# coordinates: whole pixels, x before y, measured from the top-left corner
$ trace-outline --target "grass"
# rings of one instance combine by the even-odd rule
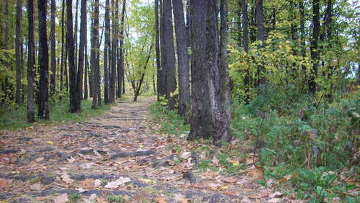
[[[34,123],[30,123],[26,122],[26,106],[21,106],[18,108],[3,112],[0,112],[0,130],[6,130],[4,129],[13,130],[29,127],[35,124],[52,124],[62,122],[68,122],[73,121],[77,122],[85,120],[91,117],[98,116],[104,113],[110,109],[111,105],[103,105],[96,109],[91,109],[92,101],[90,100],[86,100],[82,101],[81,108],[81,113],[70,113],[68,109],[69,109],[69,103],[67,99],[63,99],[65,100],[55,102],[50,104],[50,121],[39,121]]]
[[[190,127],[187,123],[186,125],[185,119],[178,114],[175,110],[170,110],[160,102],[155,102],[157,103],[152,104],[149,109],[153,119],[156,121],[161,121],[158,123],[162,123],[160,131],[163,133],[179,135],[183,134],[187,134],[189,131]]]

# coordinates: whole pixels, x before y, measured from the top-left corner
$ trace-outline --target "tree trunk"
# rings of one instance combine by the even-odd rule
[[[80,33],[79,52],[78,66],[77,81],[77,89],[79,97],[81,97],[77,99],[83,99],[82,94],[83,96],[83,79],[84,65],[85,67],[85,72],[86,70],[86,64],[85,55],[88,54],[84,51],[86,51],[87,31],[87,1],[85,0],[81,0],[81,18]]]
[[[65,0],[63,0],[62,3],[61,26],[61,56],[60,73],[60,90],[63,90],[63,85],[64,87],[63,81],[64,71],[64,67],[66,59],[66,53],[65,55],[66,50],[64,44],[65,46]]]
[[[215,144],[220,144],[223,142],[228,142],[231,140],[230,125],[231,112],[230,109],[230,80],[228,72],[228,56],[227,52],[228,38],[228,0],[221,0],[220,5],[220,32],[219,55],[219,91],[217,91],[219,99],[218,100],[219,114],[215,115],[217,122],[216,126],[217,132],[215,138]]]
[[[78,10],[79,4],[79,0],[76,0],[75,18],[74,31],[73,29],[74,37],[74,45],[75,49],[74,50],[75,64],[76,70],[78,66],[77,62],[78,56],[77,52],[78,53],[77,49],[78,43],[78,33],[77,35],[78,29],[78,14],[79,8]]]
[[[265,21],[263,9],[263,0],[256,0],[256,5],[255,9],[256,13],[256,27],[257,29],[256,40],[261,42],[260,47],[262,47],[264,46],[265,36]],[[261,63],[257,68],[257,79],[256,86],[258,86],[263,83],[264,83],[265,78],[261,75],[264,71],[264,67]]]
[[[47,31],[47,24],[46,20],[47,10],[47,0],[38,0],[39,22],[39,66],[40,70],[39,93],[39,104],[38,115],[40,119],[43,119],[48,120],[49,118],[49,106],[48,102],[49,92],[48,94],[49,86],[49,61],[48,54]]]
[[[33,8],[34,10],[33,0],[27,0],[28,25],[28,55],[27,76],[28,85],[27,90],[27,121],[31,123],[35,121],[34,99],[34,25]]]
[[[51,66],[50,85],[50,91],[51,95],[54,95],[56,90],[56,40],[55,36],[56,30],[55,31],[56,23],[55,25],[56,11],[56,0],[51,0],[51,23],[50,36],[51,54]]]
[[[313,17],[312,21],[313,27],[311,45],[310,49],[311,53],[312,67],[308,83],[309,88],[309,92],[314,95],[316,92],[316,82],[315,80],[317,76],[319,63],[320,56],[318,48],[318,43],[320,31],[320,0],[314,0],[312,1]]]
[[[153,45],[151,44],[147,58],[143,68],[143,72],[141,76],[140,80],[137,87],[134,84],[134,91],[135,89],[134,96],[133,102],[137,102],[137,99],[140,94],[140,92],[144,79],[146,71],[151,55]]]
[[[67,0],[66,15],[67,13],[67,38],[68,58],[69,68],[70,90],[70,112],[73,113],[80,112],[80,99],[78,90],[77,85],[77,71],[75,65],[75,53],[74,55],[75,47],[74,43],[73,24],[72,4],[72,0]]]
[[[207,31],[207,8],[208,0],[190,0],[191,12],[191,45],[192,49],[191,66],[191,92],[192,94],[191,99],[192,113],[190,122],[191,130],[188,139],[202,138],[200,137],[208,138],[215,134],[215,130],[212,121],[212,116],[210,100],[209,78],[208,58],[206,53],[207,45],[206,33]]]
[[[124,42],[125,20],[126,4],[126,0],[123,0],[122,9],[121,20],[120,33],[119,48],[118,53],[119,58],[118,61],[117,70],[118,80],[117,97],[120,98],[124,92],[123,92],[125,87],[123,82],[124,80],[124,48],[123,46]]]
[[[159,23],[159,0],[155,0],[155,7],[154,5],[155,11],[155,42],[156,60],[157,80],[157,99],[159,102],[160,98],[160,82],[161,72],[160,55],[160,43],[159,28],[160,30]]]
[[[110,48],[111,50],[110,43],[110,1],[108,0],[106,0],[105,11],[105,33],[104,52],[104,102],[105,104],[109,104],[109,69],[110,59],[109,61],[110,55]]]
[[[91,57],[92,75],[92,79],[93,99],[92,108],[97,108],[101,103],[100,75],[99,60],[99,8],[99,0],[94,0],[93,16],[92,31],[92,40]]]
[[[178,63],[178,68],[179,90],[179,115],[185,116],[189,113],[190,109],[190,92],[189,69],[189,64],[187,52],[187,40],[185,22],[184,10],[182,0],[172,0],[173,4],[174,17],[175,25],[177,49]]]
[[[10,20],[9,11],[9,0],[4,0],[4,14],[5,20],[1,23],[3,23],[3,48],[5,49],[9,49],[9,24]]]
[[[169,106],[172,110],[175,106],[175,99],[173,95],[176,89],[176,70],[175,61],[176,63],[174,46],[173,31],[172,10],[171,1],[164,0],[163,5],[162,16],[161,21],[163,33],[163,37],[161,45],[162,50],[161,51],[162,69],[165,70],[166,78],[165,84],[166,93],[166,97],[169,103]]]
[[[248,10],[248,4],[247,0],[241,0],[242,15],[242,19],[243,37],[242,41],[243,43],[243,47],[245,52],[248,53],[249,49],[249,29]],[[247,67],[244,79],[245,93],[245,103],[249,103],[250,101],[250,71]]]
[[[22,33],[21,29],[22,9],[22,0],[17,0],[16,3],[16,39],[15,44],[16,66],[16,102],[18,105],[22,104],[22,95],[21,97],[22,91],[22,87],[21,82],[22,74],[21,69],[22,71]]]

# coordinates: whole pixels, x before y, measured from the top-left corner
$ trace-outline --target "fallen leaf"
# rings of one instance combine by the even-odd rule
[[[62,194],[58,196],[53,199],[54,201],[54,203],[65,203],[69,201],[68,196],[66,193],[64,194]]]
[[[280,192],[276,192],[269,195],[271,196],[268,197],[273,198],[281,198],[283,195],[284,194]]]
[[[83,181],[80,182],[82,183],[80,183],[83,188],[88,189],[93,189],[95,186],[95,180],[91,179],[87,179]]]
[[[54,143],[53,141],[48,141],[47,143],[51,145],[55,144]]]
[[[10,182],[9,180],[4,179],[0,178],[0,188],[4,188],[8,187],[8,186]]]
[[[248,171],[248,175],[252,177],[252,178],[256,180],[260,180],[264,179],[263,170],[260,168],[255,167],[253,168]]]
[[[181,152],[180,158],[185,159],[187,159],[191,157],[191,152],[183,152],[182,154]]]
[[[163,197],[158,197],[154,199],[156,200],[155,201],[158,203],[167,203],[166,199]]]
[[[118,187],[119,187],[119,186],[131,181],[131,179],[127,177],[121,177],[115,181],[110,182],[104,187],[110,189],[114,189]]]
[[[42,189],[42,186],[39,182],[31,185],[30,184],[30,189],[36,191],[38,191]]]
[[[97,179],[94,181],[94,186],[95,188],[100,187],[102,183],[101,180]]]
[[[176,202],[184,203],[188,203],[189,202],[189,198],[188,200],[184,195],[180,194],[175,194],[174,199]]]
[[[223,182],[228,183],[236,183],[238,179],[236,177],[232,176],[233,177],[226,177],[222,179]]]
[[[71,179],[69,175],[65,173],[65,174],[62,175],[61,178],[65,183],[70,184],[74,182],[75,181]]]
[[[96,199],[96,203],[110,203],[104,199],[104,198],[99,197]]]

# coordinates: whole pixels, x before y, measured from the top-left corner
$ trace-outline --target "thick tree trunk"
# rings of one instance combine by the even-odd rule
[[[206,37],[207,27],[207,18],[208,0],[190,0],[191,12],[191,43],[192,50],[191,71],[191,94],[192,92],[191,100],[192,112],[190,124],[191,126],[191,130],[188,139],[193,139],[202,137],[207,138],[211,137],[215,132],[214,126],[212,122],[212,117],[211,104],[209,98],[210,98],[209,79],[210,76],[208,64],[207,49],[207,41]]]
[[[39,93],[39,104],[38,115],[40,119],[43,119],[48,120],[49,118],[49,106],[48,102],[49,92],[48,94],[49,86],[49,61],[48,54],[47,31],[47,24],[46,20],[47,10],[47,0],[38,0],[39,22],[39,66],[40,70]]]
[[[69,68],[70,90],[70,112],[74,113],[79,112],[80,112],[80,100],[79,93],[77,87],[77,71],[75,65],[75,52],[74,54],[75,48],[74,42],[73,25],[72,3],[72,0],[67,0],[67,5],[66,9],[67,17],[67,38],[68,58]]]
[[[263,0],[256,0],[256,5],[255,9],[256,13],[256,27],[257,29],[256,40],[261,42],[260,47],[262,47],[264,46],[265,38],[265,21],[263,9]],[[264,83],[265,78],[263,77],[264,67],[261,63],[257,68],[257,77],[256,86],[260,86],[259,85]]]
[[[179,90],[179,115],[185,116],[189,113],[190,109],[190,92],[189,69],[189,64],[187,52],[187,40],[185,22],[184,10],[182,0],[172,0],[173,4],[174,18],[175,23],[176,39],[176,44],[178,60],[178,68]]]
[[[155,42],[156,60],[157,79],[157,99],[159,102],[160,98],[160,80],[161,74],[160,53],[160,42],[159,29],[160,31],[159,22],[159,0],[155,0],[155,7],[154,5],[155,11]]]
[[[320,0],[312,0],[313,17],[312,21],[313,27],[311,43],[311,48],[310,46],[311,53],[312,67],[308,83],[309,91],[312,95],[316,93],[316,82],[315,80],[317,76],[319,63],[320,55],[318,48],[318,43],[320,32]]]
[[[81,0],[81,18],[80,33],[79,52],[78,68],[77,79],[77,87],[78,95],[80,100],[83,99],[83,79],[84,65],[86,71],[86,64],[85,55],[88,54],[84,51],[86,51],[87,31],[87,1],[85,0]]]
[[[175,62],[176,64],[174,45],[173,33],[172,8],[171,1],[163,0],[162,18],[162,22],[163,38],[161,41],[162,48],[161,53],[161,58],[162,68],[166,75],[165,87],[166,91],[166,97],[168,100],[169,106],[172,110],[175,106],[176,101],[173,95],[176,89],[176,67]]]
[[[93,14],[92,33],[92,40],[91,57],[92,75],[92,79],[93,99],[92,108],[97,108],[100,104],[101,106],[101,97],[100,78],[99,57],[99,27],[99,0],[94,0]]]
[[[28,85],[27,90],[27,121],[30,122],[34,122],[35,120],[34,99],[34,22],[33,11],[34,9],[33,0],[27,0],[28,25],[28,55],[27,76]]]
[[[21,83],[22,73],[22,41],[21,25],[22,13],[22,0],[17,0],[16,3],[16,37],[15,44],[16,64],[16,102],[18,105],[22,104],[22,87]]]
[[[230,125],[231,112],[230,109],[230,80],[228,72],[228,56],[227,52],[228,38],[228,0],[221,0],[220,5],[220,19],[221,17],[220,26],[220,32],[219,55],[219,90],[216,92],[220,95],[218,97],[219,107],[219,113],[215,115],[217,122],[216,126],[217,132],[214,140],[215,140],[216,144],[220,144],[223,142],[227,142],[231,140]]]
[[[56,6],[56,0],[51,0],[51,22],[50,37],[51,55],[51,66],[50,85],[50,91],[51,95],[55,94],[56,88],[56,40],[55,36],[56,30],[55,30]]]

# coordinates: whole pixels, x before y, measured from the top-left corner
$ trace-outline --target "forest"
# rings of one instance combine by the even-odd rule
[[[0,202],[100,202],[347,202],[360,202],[360,2],[355,0],[0,0]]]

